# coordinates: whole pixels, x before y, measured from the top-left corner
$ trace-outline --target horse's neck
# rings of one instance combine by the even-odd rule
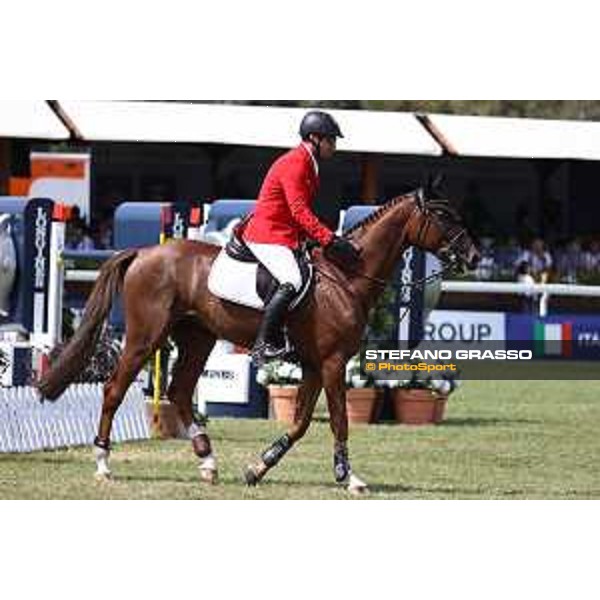
[[[393,274],[394,268],[408,245],[407,238],[407,226],[414,209],[413,201],[407,199],[383,214],[381,218],[367,226],[356,239],[362,249],[363,261],[363,270],[367,275],[381,279],[389,280]]]
[[[415,208],[414,203],[410,198],[401,202],[387,211],[377,220],[369,224],[362,230],[358,231],[353,239],[362,249],[362,264],[361,271],[366,277],[356,277],[351,284],[355,293],[364,299],[365,308],[373,306],[383,291],[384,287],[379,281],[390,281],[395,268],[408,244],[407,237],[407,226]]]

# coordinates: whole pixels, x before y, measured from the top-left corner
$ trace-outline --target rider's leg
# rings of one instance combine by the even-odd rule
[[[255,244],[247,244],[255,256],[273,276],[279,283],[279,287],[265,308],[265,313],[258,333],[253,352],[254,356],[259,360],[279,357],[285,352],[285,348],[278,348],[275,339],[283,324],[288,307],[301,287],[301,274],[292,250],[284,246],[265,244]]]

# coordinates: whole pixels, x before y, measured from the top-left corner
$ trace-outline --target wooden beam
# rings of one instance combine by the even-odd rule
[[[361,167],[361,173],[362,177],[361,182],[361,201],[367,204],[377,204],[379,197],[378,185],[379,181],[379,157],[371,154],[366,154],[362,156]]]
[[[46,102],[51,109],[61,121],[65,127],[69,130],[72,139],[79,140],[84,140],[83,136],[81,132],[76,125],[65,111],[57,100],[47,100]]]
[[[454,156],[459,156],[459,152],[437,127],[435,125],[431,120],[428,115],[422,114],[417,114],[416,117],[421,124],[442,148],[444,154]]]

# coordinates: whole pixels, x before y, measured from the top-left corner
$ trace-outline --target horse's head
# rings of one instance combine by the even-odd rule
[[[427,198],[423,189],[415,192],[415,210],[408,234],[410,243],[433,253],[443,262],[445,266],[457,271],[476,268],[480,258],[480,254],[457,211],[451,206],[449,200],[441,199],[435,195],[431,198]]]

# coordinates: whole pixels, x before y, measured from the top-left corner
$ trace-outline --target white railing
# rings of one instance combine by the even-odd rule
[[[539,303],[539,314],[543,317],[547,315],[550,296],[593,297],[600,298],[600,286],[594,286],[567,284],[531,284],[512,282],[466,281],[442,281],[442,291],[452,293],[509,294],[536,297]],[[65,270],[65,280],[71,282],[93,283],[97,279],[98,271],[72,270]]]
[[[514,282],[461,281],[443,281],[442,286],[442,291],[452,293],[508,294],[536,297],[539,303],[539,315],[543,317],[547,316],[549,300],[551,296],[592,297],[600,298],[600,286],[590,286],[567,284],[530,284]]]

